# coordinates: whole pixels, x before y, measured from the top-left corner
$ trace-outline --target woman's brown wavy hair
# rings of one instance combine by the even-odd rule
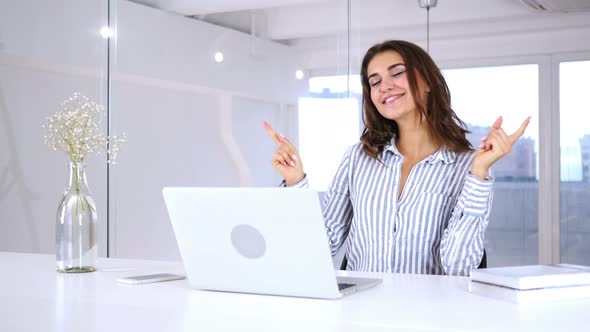
[[[465,136],[469,132],[464,122],[460,120],[450,106],[450,92],[441,72],[432,59],[423,49],[413,43],[397,40],[390,40],[373,46],[368,50],[362,62],[361,73],[361,78],[363,90],[363,118],[364,128],[361,138],[364,152],[371,157],[379,160],[382,152],[394,136],[399,137],[399,130],[396,122],[385,118],[380,114],[371,99],[371,87],[369,83],[367,69],[369,63],[377,54],[387,51],[394,51],[400,54],[405,64],[410,91],[416,102],[421,122],[425,119],[434,138],[450,151],[459,152],[472,151],[471,145]],[[420,95],[416,75],[419,75],[430,89],[425,98]]]

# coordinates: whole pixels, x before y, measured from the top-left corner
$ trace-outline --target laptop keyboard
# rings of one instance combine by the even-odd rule
[[[356,285],[357,284],[343,283],[338,283],[338,286],[339,290],[343,290],[351,287]]]

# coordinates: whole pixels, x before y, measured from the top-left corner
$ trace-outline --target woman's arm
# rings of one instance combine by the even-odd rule
[[[337,171],[324,197],[322,205],[322,210],[328,237],[330,244],[332,256],[336,255],[346,240],[350,227],[353,214],[352,205],[350,201],[349,180],[350,161],[353,148],[350,148],[345,154]],[[290,188],[304,188],[308,187],[308,179],[305,175],[302,180],[292,185],[287,185],[284,179],[281,185]]]
[[[440,249],[441,261],[446,274],[453,275],[468,275],[471,269],[477,268],[483,254],[483,243],[491,209],[493,197],[492,182],[488,175],[491,166],[505,155],[511,151],[512,147],[524,133],[530,121],[530,116],[525,120],[516,132],[508,136],[501,127],[503,120],[500,116],[495,122],[487,136],[483,138],[483,142],[476,151],[471,168],[467,176],[448,225],[443,236]]]
[[[443,268],[447,275],[469,275],[470,270],[477,268],[480,263],[484,249],[483,245],[485,232],[489,221],[493,198],[492,179],[483,180],[471,174],[466,177],[462,191],[460,193],[448,224],[441,241],[440,252],[440,256]]]
[[[349,186],[351,158],[354,149],[354,145],[346,152],[334,178],[324,198],[322,210],[328,237],[330,244],[332,255],[336,255],[344,242],[348,234],[353,214],[350,199]],[[296,148],[284,137],[278,134],[268,123],[264,122],[263,124],[268,134],[278,145],[277,149],[272,159],[273,166],[281,175],[284,179],[280,186],[291,188],[304,188],[308,187],[308,179],[303,170],[302,161]]]
[[[348,235],[353,215],[352,205],[350,199],[350,175],[352,154],[354,147],[353,145],[345,154],[324,198],[322,208],[323,214],[331,249],[332,256],[336,255],[344,243]]]

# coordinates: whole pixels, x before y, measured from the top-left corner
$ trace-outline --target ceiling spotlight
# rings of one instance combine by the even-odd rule
[[[105,26],[100,29],[100,33],[103,38],[106,39],[113,37],[114,33],[112,29],[111,29],[107,26]]]
[[[217,63],[221,63],[224,59],[224,56],[222,52],[216,52],[214,56],[214,58]]]
[[[296,70],[295,75],[298,80],[299,80],[303,79],[304,75],[304,72],[301,70]]]

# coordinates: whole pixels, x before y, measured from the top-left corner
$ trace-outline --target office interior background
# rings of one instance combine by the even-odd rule
[[[162,260],[180,260],[161,192],[164,186],[276,186],[281,180],[269,163],[275,147],[261,125],[266,120],[298,145],[313,190],[325,191],[345,149],[358,140],[362,126],[361,107],[360,60],[372,44],[389,39],[404,39],[426,47],[444,73],[451,91],[453,109],[468,124],[475,147],[498,116],[504,116],[506,131],[513,131],[530,114],[533,119],[524,137],[515,146],[513,152],[495,166],[495,199],[485,243],[489,266],[563,262],[590,265],[590,103],[587,90],[590,67],[590,8],[588,1],[528,0],[441,0],[428,14],[416,1],[396,0],[134,0],[1,0],[0,5],[0,251],[54,254],[56,209],[67,181],[68,158],[44,145],[42,124],[76,91],[107,107],[108,115],[101,118],[101,129],[111,134],[126,133],[129,140],[122,146],[117,165],[108,164],[104,153],[87,159],[88,180],[99,214],[98,244],[100,256]]]

